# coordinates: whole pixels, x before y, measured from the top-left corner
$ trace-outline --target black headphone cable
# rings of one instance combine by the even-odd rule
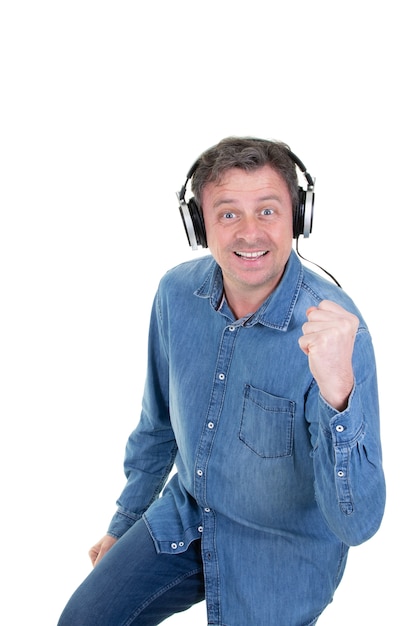
[[[341,285],[331,273],[318,264],[305,258],[299,251],[298,244],[299,237],[297,237],[296,240],[296,251],[299,257],[305,261],[314,265],[319,268],[332,279],[339,288],[342,288]]]

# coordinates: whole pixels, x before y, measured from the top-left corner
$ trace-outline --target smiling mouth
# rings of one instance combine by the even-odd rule
[[[266,250],[262,251],[252,252],[242,252],[234,251],[235,255],[239,257],[244,259],[255,260],[266,255],[269,252]]]

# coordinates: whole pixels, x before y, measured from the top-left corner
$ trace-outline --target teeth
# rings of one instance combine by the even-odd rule
[[[246,258],[258,258],[266,254],[266,251],[259,251],[257,252],[236,252],[237,255]]]

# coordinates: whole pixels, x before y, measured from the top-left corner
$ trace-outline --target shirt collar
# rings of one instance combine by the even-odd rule
[[[283,331],[287,330],[299,293],[303,278],[303,267],[296,253],[292,250],[283,275],[277,287],[257,311],[244,322],[244,326],[252,326],[258,323]],[[197,297],[208,298],[213,309],[218,311],[221,305],[223,294],[223,281],[221,269],[213,259],[203,283],[194,293]]]

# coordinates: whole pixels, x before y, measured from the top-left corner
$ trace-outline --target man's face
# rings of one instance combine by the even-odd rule
[[[207,236],[208,246],[213,256],[222,269],[226,296],[235,300],[241,297],[250,299],[259,304],[266,299],[280,281],[292,248],[293,218],[291,198],[287,185],[278,173],[268,165],[257,170],[249,172],[236,168],[227,171],[220,183],[209,183],[204,187],[202,195],[202,207]]]

